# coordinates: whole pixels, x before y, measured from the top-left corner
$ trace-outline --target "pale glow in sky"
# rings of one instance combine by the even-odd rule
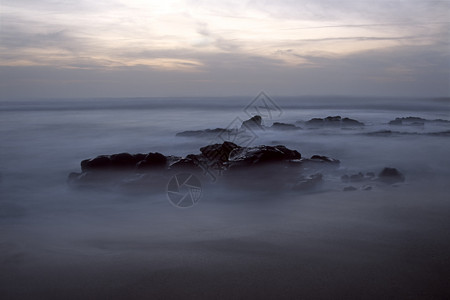
[[[327,0],[305,1],[218,1],[173,0],[169,1],[126,0],[99,1],[3,0],[1,4],[0,61],[4,89],[8,91],[5,96],[13,96],[18,83],[4,73],[15,69],[23,75],[18,79],[23,83],[30,79],[24,69],[41,68],[46,70],[71,73],[77,70],[89,73],[100,72],[111,74],[137,71],[153,77],[160,73],[180,82],[180,86],[186,86],[186,78],[195,77],[195,82],[213,81],[215,88],[205,87],[205,94],[226,93],[219,88],[221,82],[226,86],[233,82],[228,70],[234,67],[253,74],[253,81],[249,85],[258,86],[270,81],[266,74],[261,78],[256,74],[271,72],[278,78],[283,75],[293,86],[275,87],[276,92],[290,94],[304,93],[321,94],[311,81],[310,90],[297,90],[291,76],[306,76],[309,70],[316,70],[316,86],[322,78],[325,82],[333,79],[326,77],[330,72],[344,76],[359,78],[363,77],[367,85],[393,81],[406,82],[420,81],[431,73],[436,77],[423,88],[423,93],[448,95],[449,49],[449,20],[450,3],[446,1],[391,0],[375,1],[335,1]],[[153,95],[183,95],[181,88],[179,92],[167,90],[153,91]],[[401,95],[414,95],[417,91],[398,90],[390,93]],[[322,94],[345,93],[345,90],[324,89]],[[143,88],[135,95],[153,96]],[[109,95],[107,91],[96,90],[93,95]],[[51,78],[46,78],[46,87],[52,86]],[[185,91],[197,90],[194,85]],[[246,94],[246,88],[236,89]],[[364,94],[363,90],[354,93]],[[373,94],[370,89],[365,93]],[[124,81],[131,75],[127,74]]]

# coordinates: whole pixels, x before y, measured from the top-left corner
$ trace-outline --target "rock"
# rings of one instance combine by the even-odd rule
[[[253,129],[262,129],[262,117],[258,115],[256,115],[254,116],[248,120],[242,122],[241,129],[243,129],[244,130],[248,128]]]
[[[272,129],[281,130],[297,130],[302,128],[300,127],[295,126],[297,125],[291,124],[277,122],[274,122],[270,128]]]
[[[360,172],[357,174],[350,175],[349,180],[351,182],[360,182],[365,180],[365,178],[363,174],[363,173]]]
[[[298,151],[289,149],[283,145],[269,146],[241,147],[231,142],[224,142],[220,144],[213,144],[201,148],[199,154],[190,154],[185,157],[167,156],[157,152],[153,152],[146,154],[135,154],[123,153],[98,156],[92,159],[83,160],[81,164],[82,168],[81,173],[71,173],[68,177],[68,182],[71,186],[82,187],[128,188],[130,189],[153,188],[166,179],[171,177],[173,173],[183,171],[199,173],[205,176],[209,174],[226,175],[226,180],[240,184],[245,188],[249,184],[261,190],[265,189],[272,191],[297,184],[297,188],[302,189],[318,184],[322,179],[322,174],[317,174],[297,181],[301,171],[298,167],[301,163],[301,155]],[[323,156],[322,160],[334,161]],[[238,173],[227,172],[231,170],[238,170]],[[258,165],[258,168],[251,168]]]
[[[364,126],[364,123],[358,121],[353,119],[347,118],[341,118],[341,116],[329,116],[323,119],[319,118],[314,118],[304,123],[307,125],[311,127],[360,127]]]
[[[298,151],[289,149],[284,146],[280,145],[274,146],[268,146],[262,145],[262,146],[239,148],[234,149],[229,156],[229,160],[231,163],[231,167],[236,166],[243,166],[241,165],[249,166],[258,165],[268,163],[287,161],[291,160],[300,159],[301,155]]]
[[[356,120],[348,118],[343,118],[341,122],[341,126],[356,127],[361,127],[365,125],[365,124]]]
[[[226,162],[229,160],[229,156],[232,151],[236,149],[240,149],[241,147],[231,142],[227,141],[226,141],[221,144],[216,144],[210,145],[200,148],[201,153],[210,161],[215,162],[222,162],[220,163]]]
[[[146,155],[144,159],[138,162],[136,166],[137,170],[143,171],[144,170],[149,170],[162,169],[166,168],[168,160],[167,159],[163,154],[156,152],[154,153],[150,153]]]
[[[347,174],[341,176],[341,181],[344,182],[349,182],[350,180],[350,179],[349,175],[345,175]]]
[[[319,186],[323,181],[323,176],[321,173],[317,173],[309,176],[306,178],[304,178],[295,184],[293,188],[295,190],[303,190],[301,191],[309,190],[313,189]]]
[[[418,117],[404,117],[402,118],[397,118],[394,120],[393,120],[388,123],[390,125],[424,125],[428,120]]]
[[[358,173],[350,175],[344,174],[346,175],[341,176],[341,181],[344,182],[357,182],[372,181],[375,176],[376,175],[372,172],[369,172],[365,175],[361,172]]]
[[[314,162],[325,163],[339,164],[340,162],[339,160],[331,158],[326,156],[318,155],[313,155],[310,159],[310,161]]]
[[[186,171],[199,172],[203,171],[199,164],[199,161],[192,157],[185,157],[187,158],[183,158],[176,162],[171,165],[170,166],[170,170],[179,171]]]
[[[83,172],[91,170],[95,171],[96,170],[100,170],[110,168],[111,164],[111,163],[110,159],[108,155],[101,155],[91,159],[87,159],[82,161],[81,164],[81,168]]]
[[[449,120],[439,119],[430,120],[419,117],[415,117],[409,116],[410,117],[405,117],[397,118],[393,120],[388,123],[390,125],[396,125],[417,126],[423,126],[427,123],[431,123],[446,124],[450,123],[450,121]]]
[[[343,188],[343,191],[355,191],[358,189],[352,186],[347,186]]]
[[[125,170],[134,169],[136,165],[137,161],[136,162],[136,157],[128,153],[118,153],[120,154],[116,154],[110,155],[111,168],[115,169],[116,170]]]
[[[363,185],[362,190],[367,191],[368,191],[372,190],[372,186],[366,186],[368,185],[364,186]]]
[[[378,176],[378,180],[385,183],[392,184],[402,182],[406,181],[404,175],[395,168],[386,167],[380,172]]]

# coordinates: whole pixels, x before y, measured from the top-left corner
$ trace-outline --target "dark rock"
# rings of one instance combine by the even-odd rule
[[[254,129],[261,129],[262,127],[262,117],[258,115],[254,116],[248,120],[242,122],[241,129],[245,129],[244,130],[247,128]]]
[[[166,168],[167,164],[167,158],[163,155],[160,153],[156,152],[154,153],[150,153],[146,155],[144,159],[137,163],[136,168],[141,171],[146,170],[162,169]]]
[[[341,124],[342,126],[357,127],[361,127],[365,125],[365,124],[356,120],[348,118],[343,118]]]
[[[326,156],[318,155],[313,155],[310,159],[310,161],[314,162],[325,163],[339,164],[340,162],[339,160],[331,158]]]
[[[363,173],[359,172],[361,173],[351,175],[349,178],[349,181],[352,182],[360,182],[365,180],[365,178],[363,174]]]
[[[314,118],[304,123],[306,124],[306,125],[314,127],[323,127],[327,126],[332,127],[360,127],[364,126],[364,123],[358,121],[353,119],[347,118],[341,118],[341,116],[329,116],[323,119],[319,118]]]
[[[136,162],[140,162],[141,161],[146,159],[144,158],[148,155],[147,154],[137,153],[138,154],[133,154],[133,157]]]
[[[202,169],[199,165],[199,161],[191,157],[187,158],[187,157],[181,159],[170,166],[170,170],[179,171],[193,171],[198,172],[202,171]]]
[[[82,187],[94,187],[126,189],[156,188],[162,184],[159,183],[171,177],[174,172],[183,171],[201,173],[203,177],[213,173],[213,178],[217,175],[223,175],[224,180],[245,186],[249,184],[260,189],[274,191],[280,188],[297,185],[300,189],[310,187],[319,183],[323,179],[320,174],[298,180],[301,171],[298,166],[301,165],[301,155],[298,151],[289,149],[282,145],[272,146],[241,147],[231,142],[205,146],[200,149],[201,154],[190,154],[183,158],[174,156],[165,156],[160,153],[138,154],[121,153],[110,155],[103,155],[82,161],[82,173],[69,173],[68,182],[71,186]],[[230,170],[239,170],[239,173],[227,172]],[[256,165],[259,168],[251,168]]]
[[[278,130],[297,130],[302,128],[300,127],[298,127],[293,124],[283,123],[278,122],[274,122],[270,128]]]
[[[133,169],[136,165],[137,162],[135,157],[132,155],[128,153],[118,153],[120,154],[116,154],[110,155],[111,168],[116,170],[120,170]]]
[[[449,120],[438,119],[430,120],[419,117],[414,117],[408,116],[410,117],[405,117],[397,118],[393,120],[388,123],[390,125],[396,125],[417,126],[422,126],[428,123],[449,124],[450,122]]]
[[[216,144],[210,145],[200,148],[201,153],[209,160],[213,162],[224,162],[228,161],[230,153],[234,150],[237,149],[241,148],[241,147],[231,142],[227,141],[223,142],[225,143],[220,144]]]
[[[295,150],[291,150],[282,145],[274,146],[267,146],[263,145],[263,146],[240,148],[235,149],[230,153],[229,160],[232,163],[231,166],[236,165],[248,165],[246,166],[268,163],[287,161],[301,158],[301,154]]]
[[[406,181],[404,175],[395,168],[391,168],[387,167],[382,170],[378,176],[379,181],[386,182],[384,183],[392,184],[402,182]]]
[[[372,186],[364,186],[363,185],[362,190],[367,191],[368,191],[372,190]]]
[[[428,121],[428,120],[418,117],[404,117],[402,118],[396,118],[396,119],[389,122],[388,124],[391,125],[424,125],[424,123]]]
[[[344,182],[361,182],[368,181],[372,180],[375,176],[376,175],[372,172],[370,172],[365,175],[361,172],[358,173],[350,175],[344,174],[346,175],[341,176],[341,181]]]
[[[102,155],[96,157],[92,159],[87,159],[82,161],[81,164],[81,168],[83,172],[91,170],[100,170],[110,168],[112,164],[110,159],[108,155]]]
[[[329,116],[325,118],[324,121],[327,122],[340,122],[341,120],[341,116]]]
[[[352,186],[346,186],[348,187],[344,187],[343,190],[344,191],[355,191],[358,189]]]

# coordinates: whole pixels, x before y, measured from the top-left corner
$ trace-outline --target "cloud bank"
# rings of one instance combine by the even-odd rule
[[[1,4],[0,63],[2,97],[133,96],[250,95],[262,89],[279,95],[334,94],[409,96],[449,96],[449,20],[450,2],[446,1],[344,1],[339,3],[327,0],[311,1],[210,1],[179,0],[169,1],[59,1],[3,0]]]

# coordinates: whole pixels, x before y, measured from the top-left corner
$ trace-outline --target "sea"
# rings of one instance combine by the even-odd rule
[[[450,258],[450,121],[450,98],[390,98],[326,96],[277,97],[262,93],[254,97],[40,99],[0,100],[0,298],[5,299],[296,299],[442,299],[449,298]],[[300,152],[302,156],[323,155],[340,160],[339,168],[330,173],[324,173],[323,187],[310,192],[273,189],[258,190],[254,187],[236,189],[222,183],[220,174],[214,179],[200,176],[201,198],[193,207],[179,208],[171,204],[165,187],[153,193],[132,193],[118,189],[77,189],[66,183],[70,172],[80,172],[80,161],[103,154],[160,152],[166,155],[184,156],[199,153],[202,146],[227,140],[222,136],[176,136],[181,131],[239,127],[241,123],[256,114],[261,116],[266,129],[255,131],[250,139],[237,141],[245,146],[282,145]],[[396,168],[404,175],[405,181],[394,184],[364,183],[342,183],[341,175],[380,173],[385,167]],[[365,123],[364,127],[331,127],[309,128],[305,121],[329,116],[347,117]],[[390,125],[391,120],[413,116],[427,121],[404,125]],[[269,127],[276,122],[295,124],[298,130],[274,130]],[[347,185],[355,186],[355,191],[343,191]]]

